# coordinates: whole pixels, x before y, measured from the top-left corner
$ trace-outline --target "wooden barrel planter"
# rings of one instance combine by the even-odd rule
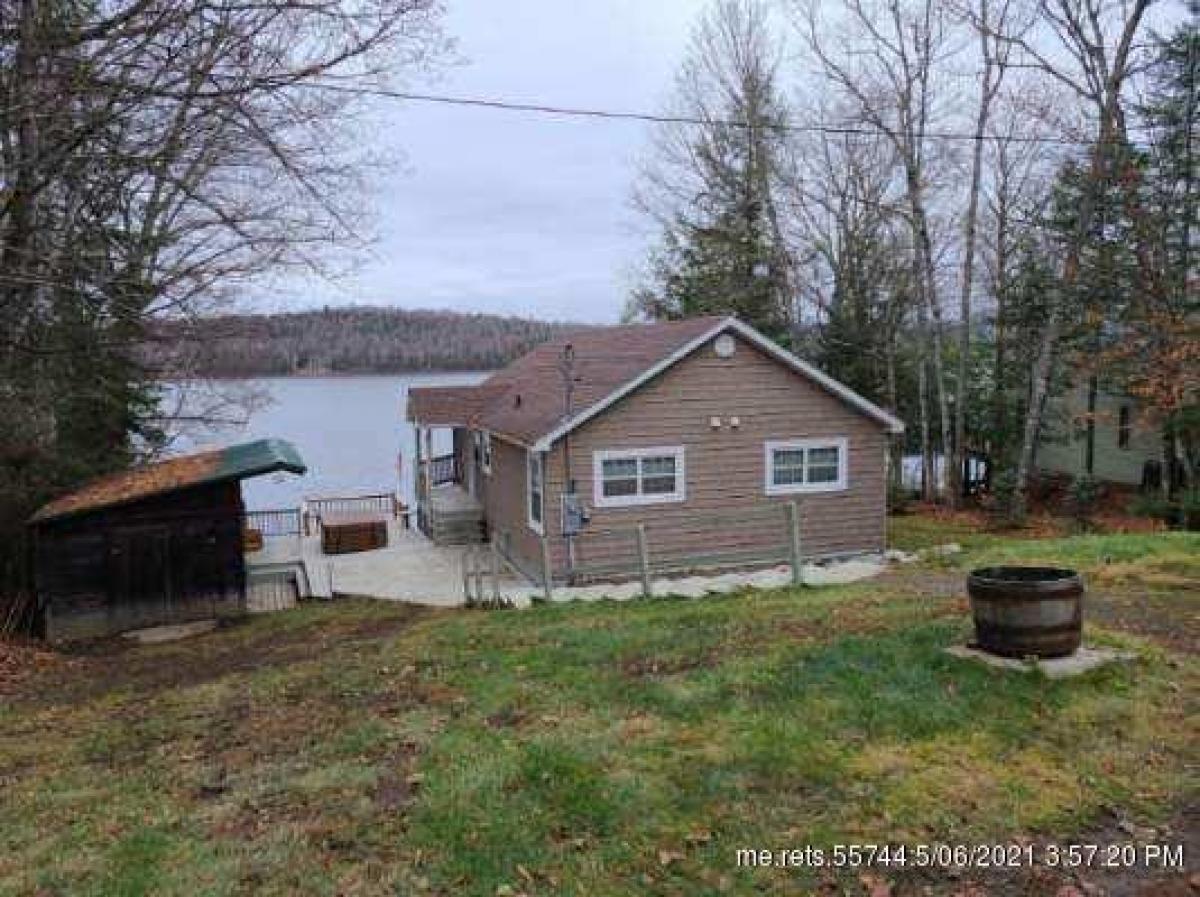
[[[1061,568],[1002,566],[975,570],[967,578],[978,648],[1002,656],[1052,658],[1072,654],[1080,647],[1082,632],[1082,603],[1084,588],[1082,579],[1075,571]]]

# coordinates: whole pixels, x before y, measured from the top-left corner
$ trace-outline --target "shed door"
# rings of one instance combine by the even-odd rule
[[[169,533],[166,526],[120,531],[115,539],[113,588],[114,612],[121,616],[128,616],[130,625],[152,625],[169,619],[171,608],[171,589],[169,556]]]

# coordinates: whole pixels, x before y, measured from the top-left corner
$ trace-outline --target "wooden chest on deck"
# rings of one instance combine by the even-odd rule
[[[321,529],[322,551],[326,554],[336,554],[365,551],[385,547],[388,541],[386,520],[378,515],[364,514],[323,514],[321,518]]]

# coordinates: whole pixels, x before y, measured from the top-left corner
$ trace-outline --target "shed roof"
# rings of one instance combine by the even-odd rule
[[[30,518],[31,522],[41,522],[132,502],[149,497],[209,484],[242,479],[277,471],[304,474],[307,468],[296,449],[291,443],[280,439],[264,439],[219,449],[195,453],[137,466],[93,480],[76,491],[60,497],[42,507]]]
[[[894,432],[902,431],[904,424],[852,390],[793,355],[747,325],[731,317],[711,316],[671,322],[591,328],[542,344],[476,387],[416,388],[409,390],[408,417],[416,423],[434,426],[468,426],[486,430],[542,451],[550,444],[725,331],[733,331],[768,354]],[[570,414],[565,406],[565,392],[561,360],[568,343],[574,350],[574,394]]]

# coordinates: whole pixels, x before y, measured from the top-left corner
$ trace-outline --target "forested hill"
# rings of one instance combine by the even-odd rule
[[[182,325],[167,324],[159,333],[162,347],[188,345],[187,375],[225,377],[273,375],[345,373],[384,373],[436,370],[482,370],[499,368],[541,342],[579,327],[494,315],[352,307],[283,314],[222,316]],[[167,361],[164,348],[154,348],[155,339],[149,348],[150,362]]]

